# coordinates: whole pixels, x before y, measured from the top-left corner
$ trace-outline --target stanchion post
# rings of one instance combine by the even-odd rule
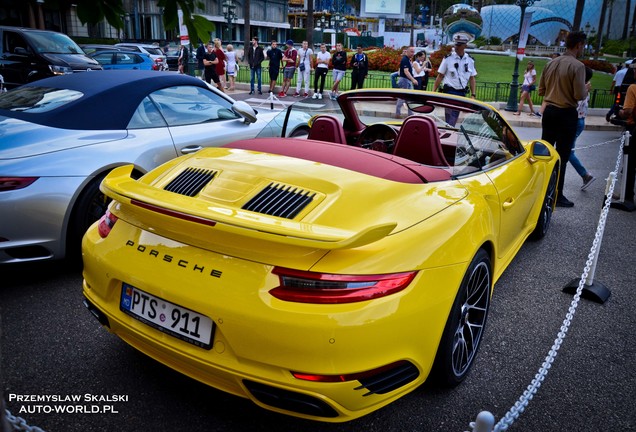
[[[626,194],[627,185],[629,181],[634,182],[634,179],[632,173],[634,169],[633,166],[636,162],[636,155],[630,154],[630,131],[625,131],[624,135],[625,139],[624,146],[623,158],[622,162],[623,172],[620,185],[620,192],[618,200],[613,200],[610,207],[620,210],[631,212],[636,211],[636,207],[632,201],[627,199]],[[633,158],[630,160],[630,155]],[[630,199],[634,199],[631,196]]]
[[[495,423],[495,419],[493,414],[488,411],[481,411],[477,416],[475,422],[472,422],[468,425],[472,428],[472,432],[492,432]]]

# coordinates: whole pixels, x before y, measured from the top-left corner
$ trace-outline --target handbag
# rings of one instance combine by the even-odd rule
[[[307,50],[305,50],[305,55],[304,53],[303,58],[299,66],[299,70],[302,72],[306,71],[305,70],[305,60],[307,52]]]

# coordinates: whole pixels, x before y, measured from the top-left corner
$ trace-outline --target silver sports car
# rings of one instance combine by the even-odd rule
[[[60,258],[79,251],[81,237],[89,225],[104,213],[106,201],[98,186],[106,174],[115,167],[133,163],[139,176],[172,158],[197,151],[203,147],[220,146],[238,139],[255,137],[268,122],[268,114],[257,116],[254,110],[244,102],[236,102],[198,79],[184,75],[139,71],[104,71],[95,73],[81,73],[40,80],[0,95],[0,264]]]

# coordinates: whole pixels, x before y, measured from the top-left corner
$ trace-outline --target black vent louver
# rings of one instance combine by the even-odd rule
[[[285,218],[292,219],[308,205],[316,194],[312,192],[289,186],[271,183],[242,207],[243,209],[264,214]]]
[[[361,385],[354,390],[362,390],[366,389],[369,392],[362,396],[368,396],[374,394],[385,394],[401,387],[413,381],[419,376],[419,371],[415,365],[407,361],[403,361],[397,363],[394,367],[375,375],[359,379]]]
[[[191,197],[196,195],[213,179],[217,172],[213,170],[207,170],[199,168],[187,168],[174,178],[169,184],[164,187],[164,190],[175,193]]]

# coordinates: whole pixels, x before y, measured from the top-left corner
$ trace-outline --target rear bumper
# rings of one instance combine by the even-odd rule
[[[410,286],[400,293],[370,301],[335,305],[300,304],[278,300],[268,293],[279,284],[269,265],[218,254],[189,246],[124,225],[120,220],[108,237],[101,240],[94,225],[84,237],[84,296],[98,312],[93,314],[114,333],[132,346],[170,367],[201,382],[235,395],[248,398],[266,409],[304,418],[332,422],[347,421],[370,413],[408,393],[425,381],[432,365],[456,289],[444,290],[431,281],[458,286],[465,269],[460,265],[421,271]],[[119,305],[123,282],[209,317],[215,322],[212,349],[205,350],[150,327],[122,312]],[[342,382],[319,382],[295,378],[292,372],[323,375],[357,374],[374,371],[370,379],[353,379]],[[397,363],[401,365],[385,373],[374,370]],[[210,276],[212,270],[221,271],[222,277]],[[132,237],[134,246],[122,247]]]

